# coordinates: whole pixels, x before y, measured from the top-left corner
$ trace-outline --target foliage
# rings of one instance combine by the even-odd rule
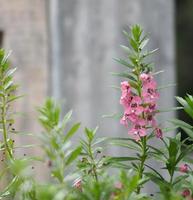
[[[127,55],[127,59],[122,59],[116,58],[115,60],[126,68],[125,72],[112,74],[122,77],[124,79],[120,86],[121,92],[120,104],[123,106],[123,113],[121,113],[120,123],[124,125],[129,132],[123,137],[105,137],[101,138],[97,136],[97,129],[84,128],[83,134],[78,143],[73,139],[82,133],[80,127],[80,123],[72,123],[72,110],[62,117],[61,108],[53,99],[49,98],[45,101],[44,105],[38,108],[39,117],[39,121],[42,127],[42,133],[38,134],[38,138],[41,143],[41,148],[43,152],[43,156],[30,157],[21,158],[14,155],[14,142],[11,135],[21,133],[16,131],[11,127],[15,120],[11,106],[19,97],[14,94],[17,87],[13,81],[13,75],[16,70],[11,68],[6,54],[4,50],[0,50],[0,104],[1,108],[0,121],[0,130],[2,134],[2,140],[0,144],[0,150],[4,156],[4,165],[1,166],[0,177],[1,181],[8,179],[7,186],[1,189],[0,195],[0,199],[37,200],[76,200],[80,199],[91,200],[152,200],[156,199],[165,200],[180,200],[193,198],[193,172],[191,168],[193,161],[190,155],[193,149],[193,145],[187,145],[186,141],[193,141],[193,126],[178,119],[170,119],[171,127],[163,128],[156,118],[162,111],[158,108],[159,90],[154,76],[160,73],[155,71],[149,57],[157,50],[147,51],[146,48],[149,40],[139,25],[134,25],[131,29],[130,33],[123,31],[128,41],[128,46],[121,46]],[[51,179],[45,183],[36,180],[33,169],[33,164],[37,162],[46,166]],[[182,108],[193,119],[193,97],[188,95],[184,98],[176,97],[181,106],[170,110],[177,110]],[[126,149],[125,154],[121,156],[108,154],[105,150],[114,146]],[[180,132],[174,136],[166,137],[165,133],[171,132],[177,128],[181,128],[190,136],[185,140],[182,140]],[[148,194],[145,189],[147,184],[152,184],[155,189],[155,194]]]

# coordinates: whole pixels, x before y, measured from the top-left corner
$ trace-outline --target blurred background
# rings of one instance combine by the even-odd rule
[[[74,113],[74,120],[82,122],[82,127],[87,126],[92,128],[99,125],[99,135],[112,136],[118,135],[123,136],[127,134],[127,130],[121,127],[118,121],[111,119],[102,119],[102,115],[106,114],[110,114],[121,111],[119,100],[120,93],[113,90],[110,85],[120,85],[120,79],[111,76],[109,72],[114,72],[123,71],[124,69],[112,60],[113,57],[125,57],[119,46],[127,43],[122,33],[123,28],[128,30],[128,27],[136,23],[141,24],[145,30],[150,33],[151,39],[148,47],[151,49],[159,48],[159,52],[153,57],[157,71],[162,70],[166,71],[157,78],[160,85],[177,83],[177,87],[171,87],[161,92],[160,108],[167,108],[175,106],[175,102],[174,95],[184,96],[186,93],[193,94],[192,79],[193,48],[193,0],[142,0],[62,0],[0,0],[0,46],[8,50],[12,50],[11,61],[12,65],[18,68],[16,75],[16,81],[21,85],[19,93],[26,94],[24,98],[19,100],[16,107],[17,111],[24,113],[23,116],[19,116],[16,126],[17,130],[32,132],[37,135],[41,130],[37,122],[37,118],[36,107],[42,104],[47,96],[51,96],[57,99],[61,103],[64,112],[73,109]],[[167,113],[160,116],[160,122],[166,125],[166,119],[174,117],[175,113]],[[34,139],[26,137],[18,139],[19,143],[34,143]],[[28,152],[35,154],[39,153],[38,147]],[[181,113],[180,118],[185,118]],[[45,176],[44,171],[40,175]]]

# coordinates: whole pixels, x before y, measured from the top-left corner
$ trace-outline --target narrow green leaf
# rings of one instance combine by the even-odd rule
[[[131,69],[135,68],[134,67],[126,61],[123,59],[118,58],[114,58],[114,60],[122,65],[127,67]]]
[[[182,107],[172,107],[174,108],[170,108],[162,110],[158,110],[158,113],[169,112],[173,111],[182,110],[184,108]]]
[[[19,95],[21,96],[10,96],[8,100],[8,103],[12,102],[25,96],[23,95]]]
[[[161,86],[157,88],[157,90],[166,89],[166,88],[175,87],[177,85],[175,84],[166,84],[168,85]]]
[[[146,46],[149,41],[148,37],[147,39],[146,39],[140,44],[139,48],[142,49]]]
[[[13,75],[13,74],[16,70],[18,68],[15,68],[8,70],[5,76],[9,76]]]
[[[128,161],[139,160],[139,158],[133,157],[109,157],[105,160],[111,163],[112,162],[121,162]]]
[[[64,117],[62,122],[63,126],[66,126],[67,122],[68,123],[72,116],[72,110],[70,110]]]
[[[71,153],[66,162],[66,165],[68,165],[72,163],[80,154],[82,150],[82,147],[80,146],[78,147]]]
[[[179,126],[178,127],[192,129],[193,127],[193,126],[192,126],[185,122],[181,120],[175,119],[170,119],[172,120],[168,120],[175,125]]]
[[[107,114],[102,116],[102,118],[109,118],[120,119],[121,118],[123,114],[121,113],[114,113],[112,114]]]
[[[81,123],[78,123],[72,126],[72,127],[67,133],[64,137],[64,141],[62,142],[65,142],[75,134],[79,128]]]

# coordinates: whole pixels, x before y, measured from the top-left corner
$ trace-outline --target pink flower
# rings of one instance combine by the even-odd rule
[[[151,78],[148,74],[144,73],[143,72],[140,76],[140,78],[143,82],[144,83],[148,82],[152,79]]]
[[[185,191],[184,189],[181,195],[184,197],[186,197],[190,196],[190,190],[189,189],[185,189]]]
[[[159,98],[159,94],[156,89],[152,88],[148,87],[150,88],[143,88],[142,91],[142,95],[145,103],[155,104],[155,103]]]
[[[142,95],[144,99],[144,100],[146,103],[150,102],[148,103],[153,103],[157,101],[159,97],[159,95],[156,88],[157,86],[156,82],[153,77],[152,75],[146,74],[142,74],[140,77],[142,81],[143,84],[142,89]]]
[[[125,81],[121,82],[121,89],[122,91],[127,90],[127,91],[130,90],[130,86],[128,82],[129,81]]]
[[[137,141],[139,141],[141,137],[147,136],[146,135],[146,131],[145,127],[139,124],[135,124],[133,128],[130,130],[129,130],[128,134],[133,136],[133,138]]]
[[[120,121],[121,124],[127,127],[128,126],[128,122],[126,116],[124,114]]]
[[[81,179],[77,179],[77,181],[76,179],[73,185],[74,187],[80,190],[82,190],[82,183]]]
[[[182,164],[182,166],[181,164],[179,168],[180,172],[185,173],[189,172],[188,171],[188,165],[186,164]]]
[[[131,94],[131,89],[129,83],[126,81],[122,82],[121,83],[121,87],[122,95],[120,99],[120,104],[124,106],[126,108],[130,103],[131,99],[131,95],[130,92]]]
[[[156,88],[157,85],[156,82],[151,74],[142,73],[140,76],[141,82],[142,80],[143,87],[152,86],[150,87]]]
[[[154,112],[156,109],[156,104],[154,103],[150,103],[148,106],[148,111],[150,112]]]
[[[123,184],[121,182],[117,182],[116,184],[115,182],[115,188],[118,189],[122,189],[123,188]]]
[[[130,95],[131,89],[129,83],[127,81],[123,81],[122,83],[121,81],[121,85],[122,97],[126,97],[129,93]]]
[[[159,128],[156,128],[155,130],[157,139],[158,138],[162,138],[163,137],[163,133],[161,129]]]
[[[142,99],[138,96],[134,96],[131,101],[129,106],[125,109],[128,114],[134,113],[133,114],[139,115],[143,112],[144,108],[142,105]]]
[[[134,113],[129,113],[125,112],[126,115],[129,122],[133,123],[137,123],[135,122],[138,121],[139,117]]]

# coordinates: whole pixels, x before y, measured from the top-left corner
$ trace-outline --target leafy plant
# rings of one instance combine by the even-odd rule
[[[12,138],[13,133],[21,134],[12,127],[15,120],[11,108],[14,101],[19,98],[15,93],[18,86],[13,83],[13,75],[16,70],[11,68],[6,54],[4,50],[0,50],[0,105],[1,109],[0,118],[0,130],[2,134],[2,140],[0,143],[0,150],[4,156],[4,165],[0,171],[0,179],[1,181],[8,177],[7,185],[0,191],[0,199],[31,200],[121,200],[153,200],[157,199],[164,200],[189,200],[193,199],[193,172],[191,168],[193,161],[190,155],[193,149],[193,145],[187,145],[186,140],[193,141],[193,126],[178,119],[169,120],[173,126],[165,128],[157,121],[156,116],[162,112],[158,107],[158,101],[160,97],[159,92],[160,87],[158,87],[154,76],[160,73],[155,71],[149,58],[157,49],[147,52],[146,47],[149,40],[139,25],[133,25],[130,32],[123,31],[128,41],[128,46],[121,46],[127,55],[127,59],[122,59],[116,58],[115,60],[126,68],[125,72],[112,74],[122,77],[121,87],[115,87],[121,89],[121,95],[120,102],[124,112],[115,116],[120,116],[120,123],[126,127],[128,134],[124,137],[97,137],[97,128],[93,129],[85,128],[83,134],[77,145],[73,140],[73,136],[79,131],[80,123],[76,123],[71,125],[72,111],[69,111],[63,118],[61,114],[61,108],[53,99],[49,98],[45,101],[44,105],[38,109],[39,117],[39,121],[43,129],[42,133],[38,135],[44,156],[27,157],[21,158],[14,155],[14,142]],[[33,162],[40,162],[46,164],[51,177],[46,183],[38,182],[34,176],[33,167]],[[185,98],[177,97],[181,107],[173,108],[168,110],[177,110],[182,109],[193,119],[193,97],[188,94]],[[128,150],[126,154],[120,156],[116,155],[107,155],[105,151],[109,146],[117,146]],[[181,138],[181,133],[168,137],[164,136],[164,133],[172,131],[179,127],[187,133],[189,137],[183,141]],[[150,182],[155,185],[158,191],[153,194],[145,193],[144,187]],[[157,139],[163,145],[157,147]],[[154,168],[158,161],[161,167]],[[162,172],[166,172],[167,176],[164,175]]]
[[[78,157],[81,152],[82,148],[80,145],[74,149],[73,149],[71,145],[70,138],[76,133],[80,126],[80,122],[75,124],[68,130],[66,134],[64,134],[64,131],[70,119],[71,119],[72,111],[68,112],[61,121],[60,118],[61,118],[60,113],[61,109],[60,108],[52,99],[47,99],[44,106],[41,108],[39,108],[39,114],[40,112],[39,120],[45,130],[42,134],[41,137],[42,143],[42,147],[44,150],[47,156],[48,161],[48,165],[51,169],[51,175],[55,178],[61,183],[65,183],[65,178],[67,171],[71,165],[74,160]]]

